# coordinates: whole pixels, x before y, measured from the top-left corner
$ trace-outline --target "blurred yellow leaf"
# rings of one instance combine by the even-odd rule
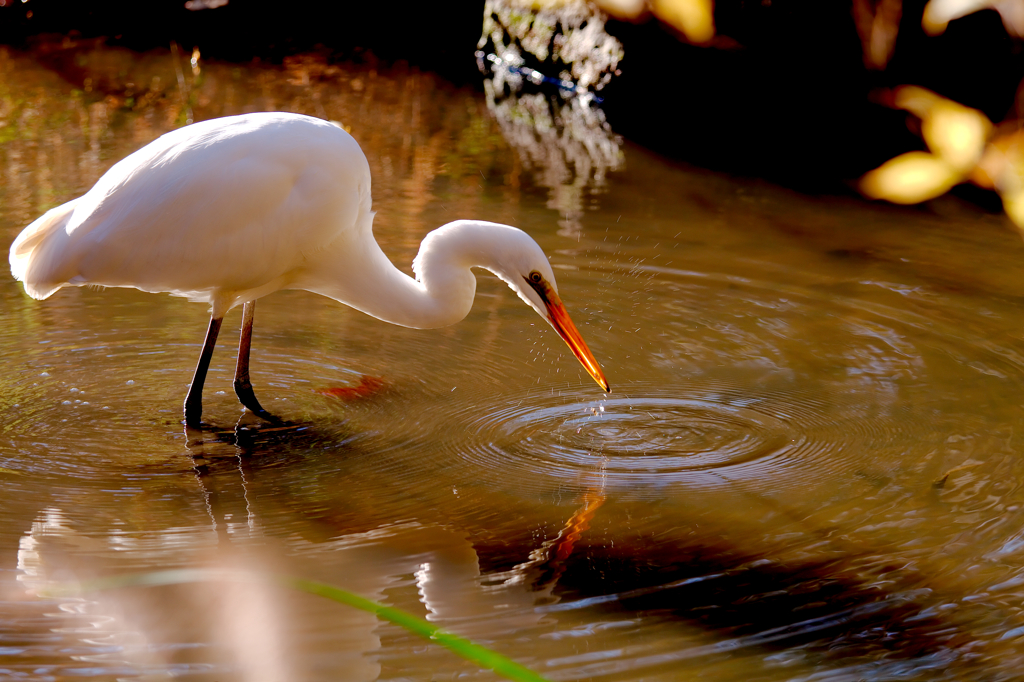
[[[900,155],[867,174],[861,179],[860,188],[863,193],[871,198],[884,199],[895,203],[906,204],[918,203],[942,195],[963,179],[961,174],[942,158],[925,152],[916,151]]]
[[[652,11],[658,18],[674,27],[683,33],[688,40],[694,43],[704,43],[709,41],[715,36],[715,29],[713,15],[713,0],[651,0]]]
[[[930,0],[924,11],[922,19],[922,26],[928,34],[934,36],[943,33],[950,21],[983,9],[993,9],[999,13],[1008,32],[1012,35],[1019,37],[1024,36],[1024,1],[1020,0]]]
[[[645,0],[596,0],[596,4],[604,11],[613,16],[619,18],[634,19],[640,16],[646,9],[646,5]]]
[[[941,195],[960,182],[968,180],[999,193],[1006,213],[1024,235],[1024,129],[1012,128],[993,133],[992,123],[979,111],[954,102],[926,89],[914,86],[902,86],[894,92],[893,105],[911,112],[922,120],[921,133],[932,153],[918,151],[903,154],[862,176],[859,189],[868,197],[906,204],[921,202]],[[1019,1],[1024,12],[1024,0]]]
[[[930,149],[964,174],[969,171],[979,162],[992,128],[991,124],[987,117],[979,111],[959,104],[920,87],[912,86],[901,86],[895,92],[895,105],[916,115],[922,120],[922,135]]]
[[[902,14],[902,0],[853,0],[852,11],[855,24],[862,43],[863,58],[866,67],[878,70],[884,69],[893,54]]]
[[[1002,135],[998,135],[990,142],[978,164],[973,180],[982,186],[1002,191],[1013,192],[1024,188],[1024,130],[1016,129]]]
[[[950,103],[939,107],[922,122],[922,134],[929,148],[962,172],[966,172],[976,165],[984,150],[986,142],[991,130],[991,124],[986,116],[975,110]]]
[[[1024,130],[1017,130],[996,137],[991,141],[973,174],[971,179],[981,186],[994,189],[1000,194],[1006,212],[1020,230],[1024,231]]]
[[[1001,194],[1004,210],[1020,231],[1024,232],[1024,191],[1019,191],[1013,194]]]
[[[906,85],[896,88],[894,95],[894,106],[911,112],[919,118],[923,119],[939,104],[945,99],[939,95],[922,87]]]

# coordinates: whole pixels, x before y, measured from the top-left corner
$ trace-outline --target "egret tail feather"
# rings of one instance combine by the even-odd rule
[[[72,216],[79,199],[74,199],[47,212],[32,223],[19,235],[10,248],[9,261],[13,277],[24,283],[25,291],[35,299],[45,299],[67,283],[52,276],[54,269],[48,254],[55,252],[53,248],[54,242],[67,238],[66,227]]]

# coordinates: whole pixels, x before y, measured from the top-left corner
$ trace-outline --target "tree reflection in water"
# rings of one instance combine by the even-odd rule
[[[622,44],[604,31],[604,17],[594,8],[580,1],[538,10],[522,8],[513,0],[491,0],[486,4],[483,33],[478,44],[477,56],[479,68],[491,77],[484,82],[488,109],[497,121],[506,140],[516,149],[524,167],[533,175],[537,183],[549,189],[548,207],[558,211],[561,236],[579,237],[588,196],[604,192],[606,173],[623,168],[622,142],[609,125],[594,93],[602,88],[618,73],[617,66],[623,55]],[[530,86],[555,86],[541,91],[529,92]]]

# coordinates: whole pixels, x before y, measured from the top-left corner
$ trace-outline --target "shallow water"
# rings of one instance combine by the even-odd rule
[[[308,293],[283,291],[259,301],[254,341],[252,379],[263,404],[295,426],[275,431],[243,417],[232,393],[231,313],[208,381],[204,416],[217,430],[184,433],[180,408],[205,328],[203,306],[131,290],[65,289],[44,302],[31,301],[10,278],[0,286],[0,384],[0,675],[30,679],[365,680],[492,679],[496,676],[371,616],[256,580],[47,596],[46,587],[140,571],[200,567],[321,579],[429,618],[558,680],[970,680],[1016,679],[1021,662],[1024,530],[1018,432],[1024,433],[1024,316],[1023,245],[1006,220],[945,198],[926,210],[898,209],[834,197],[816,198],[670,164],[563,110],[554,128],[528,125],[507,102],[488,109],[485,96],[400,67],[328,66],[314,55],[278,66],[205,63],[71,43],[44,45],[32,54],[0,51],[0,231],[8,243],[38,214],[85,191],[114,161],[186,120],[264,109],[298,111],[341,121],[365,148],[373,171],[377,237],[398,265],[408,266],[425,231],[455,218],[477,217],[514,224],[533,234],[551,258],[563,297],[614,388],[602,395],[554,333],[493,276],[481,275],[477,304],[467,320],[447,329],[421,332],[390,326]],[[383,380],[375,391],[323,391],[358,386],[363,375]],[[540,100],[523,104],[537,123]]]

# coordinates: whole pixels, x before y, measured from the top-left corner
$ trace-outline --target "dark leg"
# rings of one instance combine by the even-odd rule
[[[208,330],[204,344],[184,405],[185,426],[196,428],[200,425],[202,410],[202,397],[203,389],[208,370],[223,318],[211,318]]]
[[[249,377],[249,360],[254,313],[255,301],[244,303],[243,316],[234,382],[234,388],[239,400],[245,407],[258,416],[273,422],[280,421],[262,407],[255,396]]]

